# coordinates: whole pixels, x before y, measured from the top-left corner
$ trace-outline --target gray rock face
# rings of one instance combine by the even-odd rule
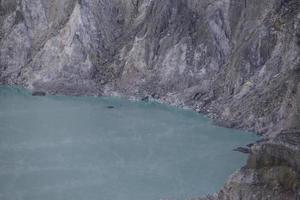
[[[252,148],[253,152],[249,158],[246,166],[239,171],[232,175],[224,188],[218,195],[217,199],[226,200],[237,199],[258,200],[256,199],[265,200],[295,200],[299,199],[300,171],[300,131],[290,131],[288,132],[282,132],[281,134],[271,141],[262,143]]]
[[[246,129],[262,133],[271,138],[280,137],[283,131],[290,131],[297,135],[295,131],[300,129],[300,4],[298,0],[89,0],[0,0],[0,84],[18,84],[37,91],[44,91],[55,94],[60,93],[70,95],[120,95],[139,98],[150,97],[172,104],[191,107],[200,112],[207,113],[221,124],[230,127]],[[239,199],[243,194],[242,199],[254,199],[241,192],[224,199]],[[240,185],[249,179],[243,178],[237,181]],[[229,186],[226,186],[223,192],[230,194]],[[241,169],[239,177],[248,172]],[[254,188],[242,186],[251,192]],[[293,195],[297,189],[293,189]]]

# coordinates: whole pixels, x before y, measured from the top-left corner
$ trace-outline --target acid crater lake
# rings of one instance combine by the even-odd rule
[[[231,151],[237,147],[242,146],[257,140],[257,135],[214,126],[211,120],[197,113],[151,102],[132,102],[117,98],[99,97],[76,97],[56,96],[34,97],[27,91],[19,88],[0,86],[0,200],[155,200],[166,199],[183,200],[216,192],[222,187],[229,175],[245,164],[247,156],[238,152]]]

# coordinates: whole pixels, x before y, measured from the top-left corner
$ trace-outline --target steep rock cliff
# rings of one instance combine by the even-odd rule
[[[150,97],[172,104],[191,107],[200,112],[207,113],[222,125],[251,130],[264,134],[271,140],[264,144],[255,145],[251,158],[256,155],[266,155],[265,149],[281,149],[274,140],[287,132],[297,136],[300,125],[300,59],[299,55],[300,45],[300,4],[298,0],[52,0],[0,0],[0,84],[19,84],[34,90],[41,90],[56,94],[59,93],[71,95],[123,95],[129,97]],[[252,199],[243,192],[232,194],[230,188],[240,191],[246,178],[237,179],[233,177],[228,184],[239,183],[236,187],[226,186],[222,192],[230,195],[224,199]],[[257,189],[250,184],[256,184],[254,180],[245,187],[249,193]],[[248,170],[241,170],[236,177],[246,176]],[[264,185],[272,178],[257,181]],[[298,187],[294,186],[291,193],[295,195]],[[251,171],[259,174],[258,166]],[[295,173],[299,172],[293,167]]]

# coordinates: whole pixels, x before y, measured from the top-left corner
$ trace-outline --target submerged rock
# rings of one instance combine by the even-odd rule
[[[32,96],[46,96],[46,92],[40,91],[33,91],[32,94]]]
[[[147,102],[150,100],[150,97],[148,96],[144,97],[140,100],[142,101]]]
[[[243,147],[239,147],[235,149],[232,151],[236,151],[247,154],[251,153],[251,149]]]

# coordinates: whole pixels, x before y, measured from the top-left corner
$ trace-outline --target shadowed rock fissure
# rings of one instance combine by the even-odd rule
[[[199,112],[207,113],[221,125],[236,128],[246,129],[263,134],[268,140],[251,146],[251,153],[248,164],[244,168],[233,175],[218,196],[219,199],[299,199],[299,143],[298,139],[300,124],[300,59],[299,55],[300,27],[300,5],[299,0],[138,0],[0,0],[0,83],[21,85],[36,91],[43,91],[54,94],[81,95],[113,95],[149,99],[153,98],[171,104],[190,107]]]

